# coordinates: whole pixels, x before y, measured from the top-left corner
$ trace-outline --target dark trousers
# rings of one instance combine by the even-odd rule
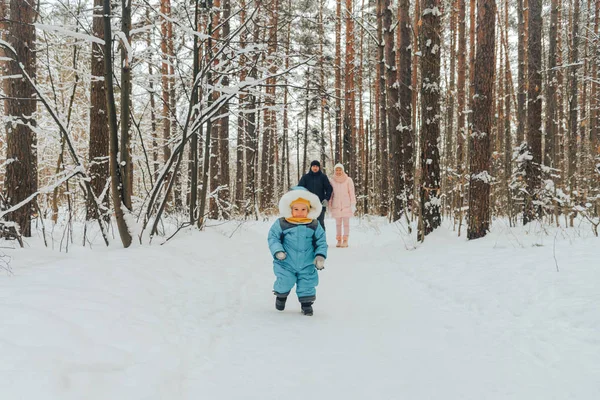
[[[326,209],[327,208],[323,207],[321,213],[318,218],[317,218],[321,225],[324,231],[326,230],[324,222],[324,220]]]

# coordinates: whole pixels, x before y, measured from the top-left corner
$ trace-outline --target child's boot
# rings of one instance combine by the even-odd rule
[[[312,305],[316,298],[315,296],[310,296],[306,297],[303,297],[299,298],[299,300],[301,304],[301,309],[303,314],[308,316],[312,316],[313,314],[313,310]]]
[[[312,316],[313,314],[312,302],[303,302],[305,303],[301,303],[301,307],[303,315]]]
[[[337,244],[336,242],[336,247],[341,247],[342,245],[342,237],[340,236],[336,236]]]
[[[343,238],[342,242],[341,247],[345,247],[344,248],[348,247],[348,236],[346,235],[347,236],[343,236]]]
[[[284,294],[279,294],[281,293],[274,292],[275,296],[276,294],[276,299],[275,306],[277,310],[282,311],[285,309],[285,306],[289,292]]]

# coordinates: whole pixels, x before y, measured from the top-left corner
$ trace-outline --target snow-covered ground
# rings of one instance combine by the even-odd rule
[[[317,293],[314,317],[303,316],[293,295],[284,312],[276,312],[271,289],[274,277],[265,238],[272,221],[216,223],[204,232],[181,231],[171,241],[122,249],[117,238],[109,249],[99,242],[91,249],[73,243],[67,253],[44,248],[40,239],[29,239],[27,249],[6,249],[14,244],[0,241],[0,251],[11,257],[10,274],[0,268],[0,399],[170,399],[411,399],[475,400],[508,399],[598,399],[600,395],[600,242],[588,228],[558,229],[536,225],[510,229],[499,220],[486,238],[469,242],[445,224],[418,246],[403,228],[379,218],[353,219],[349,249],[334,248],[334,221],[327,220],[330,251]]]

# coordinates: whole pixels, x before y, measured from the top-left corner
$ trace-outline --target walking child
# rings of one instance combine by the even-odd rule
[[[318,283],[318,275],[317,270],[322,270],[327,256],[327,245],[325,232],[317,219],[321,212],[322,206],[319,197],[302,187],[297,186],[287,193],[283,195],[279,203],[280,218],[271,226],[268,236],[268,244],[273,260],[273,267],[276,278],[273,289],[276,297],[276,310],[284,311],[287,298],[292,288],[296,285],[296,292],[304,315],[313,315],[312,305],[316,298],[316,287]]]

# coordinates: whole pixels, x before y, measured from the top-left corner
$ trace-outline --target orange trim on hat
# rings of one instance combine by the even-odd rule
[[[306,205],[308,208],[309,209],[311,208],[311,204],[309,200],[300,197],[294,200],[290,203],[290,207],[294,206],[293,205],[298,203]]]

